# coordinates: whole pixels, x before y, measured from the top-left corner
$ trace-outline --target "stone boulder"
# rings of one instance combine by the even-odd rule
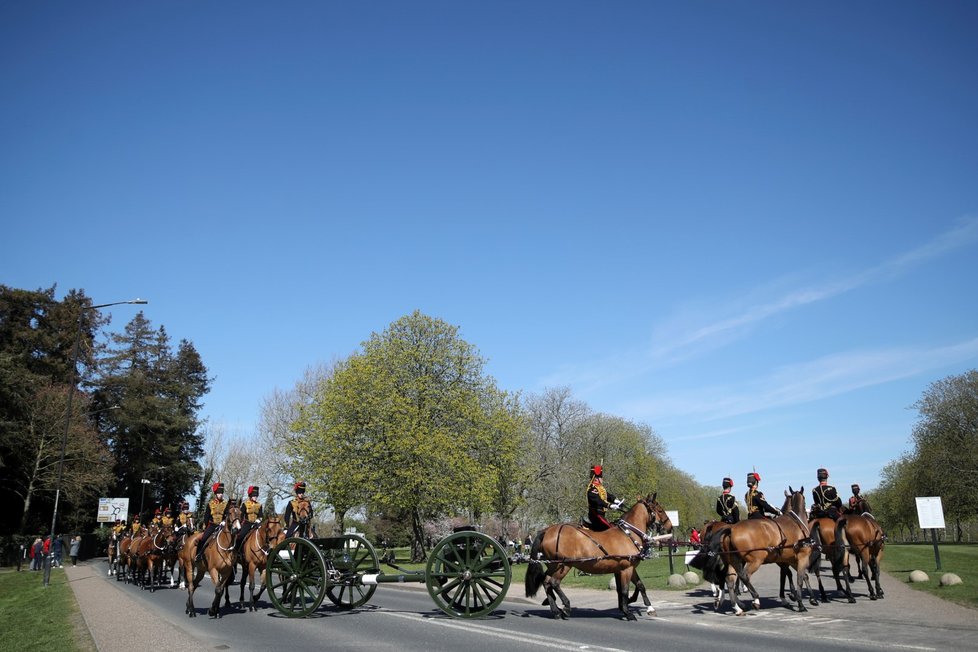
[[[929,578],[928,574],[919,570],[915,570],[910,573],[909,580],[911,583],[928,582]]]
[[[941,576],[940,581],[940,586],[952,586],[962,584],[962,579],[957,575],[953,573],[946,573]]]
[[[668,586],[675,588],[685,588],[687,584],[685,579],[683,575],[677,574],[671,574],[668,579]]]
[[[701,582],[700,578],[698,574],[692,571],[688,571],[683,574],[683,578],[684,578],[688,586],[696,586]]]

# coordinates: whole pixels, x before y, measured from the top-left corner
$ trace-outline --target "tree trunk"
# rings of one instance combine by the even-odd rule
[[[426,550],[424,536],[423,526],[420,513],[417,508],[412,508],[412,544],[411,561],[414,563],[420,563],[426,561]]]

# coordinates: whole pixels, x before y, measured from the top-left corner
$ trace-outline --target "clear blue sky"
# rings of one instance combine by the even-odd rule
[[[416,309],[454,324],[481,351],[502,388],[533,392],[564,384],[594,409],[650,424],[663,438],[676,465],[709,485],[730,474],[742,490],[746,473],[756,467],[768,492],[815,483],[815,468],[827,465],[837,485],[876,486],[881,468],[908,448],[916,401],[931,382],[978,366],[978,4],[971,2],[553,2],[7,2],[0,5],[0,282],[20,288],[81,288],[98,303],[145,297],[148,319],[196,345],[215,378],[204,416],[239,433],[252,432],[262,397],[293,385],[309,365],[347,356],[374,332]],[[111,310],[117,330],[137,309],[125,305]]]

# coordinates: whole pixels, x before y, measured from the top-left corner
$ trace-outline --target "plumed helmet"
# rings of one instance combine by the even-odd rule
[[[723,477],[722,485],[723,489],[727,489],[732,488],[734,485],[732,478],[726,477],[724,479]]]
[[[249,486],[247,492],[248,497],[254,496],[258,496],[259,494],[259,488],[256,486]]]
[[[115,518],[115,522],[117,525],[121,523],[122,521],[122,520],[117,518],[116,520]]]
[[[132,517],[132,521],[138,521],[140,520],[140,516],[137,514]]]
[[[747,485],[752,486],[756,485],[760,480],[760,476],[756,472],[752,472],[747,475]]]
[[[601,465],[594,465],[591,469],[592,476],[597,477],[602,477],[603,469]]]
[[[859,493],[860,492],[860,488],[858,484],[852,484],[851,487],[852,491],[854,495]]]
[[[167,506],[163,511],[164,514],[170,514],[171,512],[171,507]]]
[[[160,515],[161,513],[161,509],[158,507],[157,507],[154,512],[155,515]]]
[[[223,482],[217,482],[212,485],[212,491],[216,494],[220,493],[224,493],[225,489]]]
[[[189,504],[187,501],[183,501],[181,504],[181,510],[189,510]]]
[[[823,468],[819,468],[817,471],[817,480],[820,482],[827,481],[829,476],[827,469]]]
[[[294,490],[296,494],[304,494],[306,490],[306,484],[303,480],[295,483]]]

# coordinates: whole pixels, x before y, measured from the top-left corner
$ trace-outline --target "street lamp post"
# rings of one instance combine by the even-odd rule
[[[140,480],[142,485],[141,499],[139,515],[141,519],[144,507],[145,487],[151,482],[147,479],[144,478]]]
[[[68,435],[71,421],[72,403],[75,386],[75,380],[73,376],[70,380],[67,402],[67,408],[58,468],[56,487],[56,494],[52,519],[50,538],[51,552],[53,552],[54,540],[56,533],[56,523],[60,496],[60,492],[63,475],[63,466]],[[147,300],[138,299],[87,306],[81,306],[79,313],[78,326],[72,352],[70,371],[74,374],[77,369],[77,363],[84,320],[85,311],[126,304],[147,304]],[[43,583],[45,587],[49,585],[50,577],[51,555],[49,554],[46,561]]]

